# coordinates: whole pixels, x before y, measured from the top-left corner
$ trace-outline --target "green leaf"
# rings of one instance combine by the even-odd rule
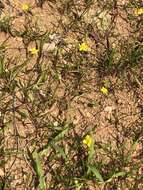
[[[35,90],[39,89],[40,86],[44,84],[44,83],[47,79],[47,76],[45,72],[43,72],[35,82],[32,86],[32,89]]]
[[[33,154],[32,153],[33,157],[33,158],[35,162],[35,170],[39,180],[39,186],[40,190],[46,190],[46,185],[44,176],[44,172],[42,168],[40,156],[35,150]]]
[[[128,154],[126,158],[126,162],[129,162],[131,159],[131,157],[134,151],[135,151],[138,144],[139,139],[135,140],[137,141],[134,141],[129,151],[128,150]]]
[[[94,166],[89,166],[88,170],[87,174],[88,173],[92,172],[93,174],[94,175],[95,175],[97,179],[101,182],[104,182],[103,178],[98,169]]]
[[[114,174],[112,174],[114,175],[105,182],[109,182],[107,183],[111,182],[113,179],[114,178],[124,176],[126,175],[126,172],[119,172]]]
[[[0,57],[0,76],[2,76],[4,72],[4,59]]]
[[[126,172],[119,172],[115,174],[111,177],[116,177],[125,176],[126,174]]]
[[[26,110],[22,109],[18,110],[17,109],[17,113],[21,116],[22,119],[26,119],[28,116],[28,112]]]
[[[59,156],[64,157],[62,158],[66,160],[67,158],[67,157],[63,148],[59,146],[56,146],[56,152],[57,152]]]
[[[20,65],[14,67],[11,72],[11,77],[10,75],[11,78],[10,79],[11,81],[15,79],[20,72],[21,72],[28,63],[28,60],[25,61],[25,62]]]
[[[94,140],[89,148],[88,153],[88,162],[89,164],[91,160],[92,161],[94,157],[95,152],[94,147]]]
[[[28,100],[31,102],[35,101],[34,100],[34,96],[31,90],[28,94]]]
[[[43,156],[47,154],[49,150],[49,148],[55,144],[57,142],[63,138],[68,131],[69,130],[69,126],[66,126],[61,132],[61,129],[58,133],[58,135],[57,133],[55,137],[52,137],[52,141],[51,139],[46,146],[45,146],[43,150],[40,151],[40,155]]]

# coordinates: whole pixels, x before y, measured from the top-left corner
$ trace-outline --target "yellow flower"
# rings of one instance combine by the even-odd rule
[[[137,10],[137,14],[139,15],[143,15],[143,7],[142,7],[138,9]]]
[[[104,87],[103,86],[100,90],[103,94],[107,95],[108,93],[108,89]]]
[[[29,51],[32,55],[37,55],[39,51],[39,50],[34,47],[35,48],[30,48]]]
[[[29,11],[30,7],[29,4],[25,3],[23,4],[22,5],[22,10],[26,12]]]
[[[80,44],[79,45],[79,51],[84,51],[85,52],[89,51],[89,45],[88,47],[87,43],[82,43]]]
[[[83,144],[85,144],[90,148],[93,143],[93,139],[90,135],[86,135],[84,139],[83,140]]]

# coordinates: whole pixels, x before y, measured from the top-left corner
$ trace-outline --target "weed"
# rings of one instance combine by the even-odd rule
[[[79,1],[69,0],[39,0],[22,3],[17,1],[0,3],[1,14],[0,19],[0,140],[0,189],[51,190],[59,189],[80,190],[97,189],[108,190],[143,189],[142,167],[143,137],[142,103],[143,75],[142,69],[143,63],[143,42],[142,33],[143,13],[142,2],[129,0],[125,1],[115,0],[110,1],[88,0]]]

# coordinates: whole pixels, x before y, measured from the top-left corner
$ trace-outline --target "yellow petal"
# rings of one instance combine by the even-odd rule
[[[87,142],[85,138],[83,141],[83,144],[87,144]]]
[[[139,8],[138,10],[137,8],[137,13],[138,15],[142,15],[143,13],[143,8]]]
[[[79,44],[79,51],[86,51],[84,52],[89,51],[89,48],[87,44],[86,43],[83,43]]]
[[[108,89],[104,87],[103,86],[100,90],[102,93],[107,95],[108,93]]]
[[[22,6],[22,10],[24,11],[28,11],[30,8],[28,4],[26,3],[25,2]]]
[[[83,144],[87,145],[89,148],[90,148],[93,143],[93,140],[91,136],[90,135],[86,135],[86,136],[83,140]]]
[[[39,51],[38,49],[34,48],[30,48],[29,50],[32,55],[37,55]]]

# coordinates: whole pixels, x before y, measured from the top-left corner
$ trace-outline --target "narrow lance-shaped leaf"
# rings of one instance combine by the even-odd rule
[[[88,173],[92,172],[93,174],[94,175],[95,175],[97,179],[101,182],[104,182],[103,178],[98,169],[94,166],[89,166],[88,171]]]
[[[44,172],[42,168],[40,156],[36,151],[34,151],[33,156],[35,163],[35,170],[39,180],[39,189],[42,190],[46,190],[46,185],[44,176]]]
[[[66,126],[62,131],[59,131],[59,132],[53,139],[48,142],[48,143],[42,151],[40,151],[40,155],[43,156],[47,154],[49,149],[52,145],[52,144],[57,142],[64,137],[67,132],[68,132],[69,128],[69,127]]]

